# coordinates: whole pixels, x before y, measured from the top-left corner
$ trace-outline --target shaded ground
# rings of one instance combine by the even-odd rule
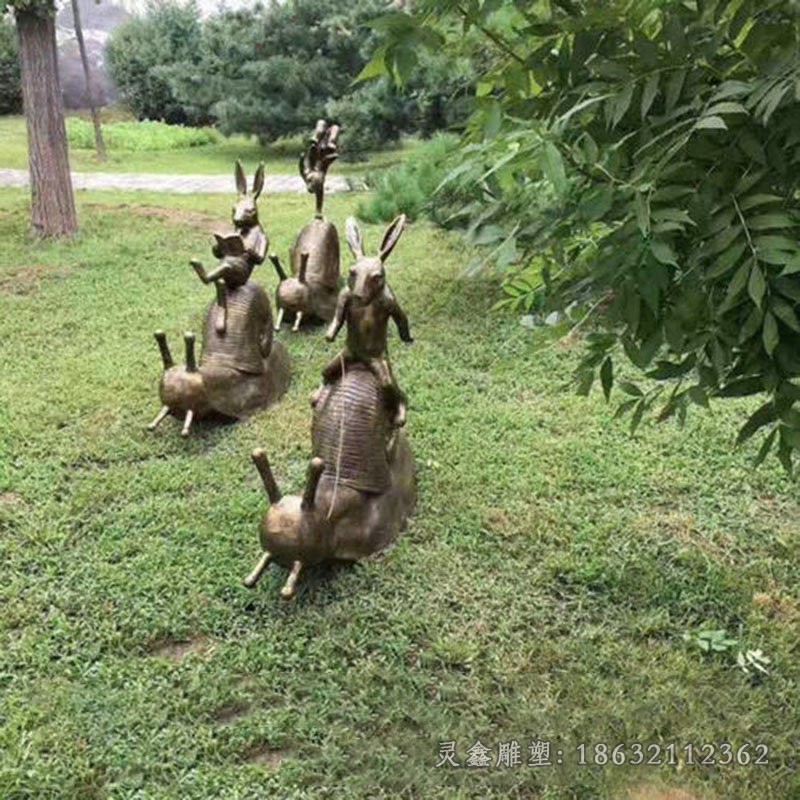
[[[0,337],[0,689],[0,798],[22,798],[615,798],[790,798],[800,796],[798,773],[798,491],[771,463],[755,473],[730,443],[749,404],[718,405],[712,414],[692,414],[686,429],[646,426],[632,439],[598,395],[583,400],[561,389],[580,354],[575,342],[553,347],[552,330],[529,331],[488,311],[498,294],[493,283],[455,281],[467,256],[453,240],[421,223],[411,226],[388,263],[389,281],[410,316],[415,344],[391,343],[396,376],[410,397],[409,434],[418,465],[419,503],[412,525],[386,559],[341,569],[319,569],[302,580],[294,603],[280,603],[280,569],[250,592],[239,583],[258,557],[257,522],[266,505],[248,453],[263,445],[285,491],[301,487],[308,457],[310,392],[333,349],[318,332],[280,334],[294,358],[294,383],[281,405],[238,426],[201,426],[184,442],[171,420],[150,436],[143,428],[158,408],[159,357],[151,332],[164,327],[177,354],[180,333],[198,325],[212,291],[195,279],[187,260],[208,255],[208,220],[229,218],[229,197],[103,194],[79,198],[82,232],[72,244],[31,243],[26,237],[25,192],[0,192]],[[768,766],[699,766],[680,757],[676,766],[579,766],[576,746],[723,742],[765,742],[771,750]],[[477,739],[492,749],[515,738],[522,744],[522,767],[435,769],[440,741],[456,740],[459,764]],[[283,254],[312,211],[310,197],[283,196],[262,205],[273,248]],[[740,643],[729,651],[708,654],[683,637],[721,627]],[[768,676],[747,675],[734,665],[737,650],[758,648],[771,659]],[[527,767],[529,743],[548,739],[565,763]],[[326,210],[341,229],[357,198],[338,195]],[[264,265],[254,274],[272,293],[276,278]],[[377,246],[382,229],[364,226],[369,248]]]

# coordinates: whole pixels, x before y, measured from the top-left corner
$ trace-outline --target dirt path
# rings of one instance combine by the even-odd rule
[[[163,192],[181,194],[214,193],[228,194],[232,192],[232,183],[230,175],[176,175],[133,173],[94,173],[72,172],[73,187],[77,190],[111,190]],[[306,188],[300,176],[284,175],[273,175],[266,178],[264,192],[268,194],[291,193],[306,193]],[[330,176],[326,182],[326,193],[331,194],[363,190],[365,185],[361,179],[338,176]],[[24,187],[28,185],[29,177],[27,170],[0,169],[0,187]]]

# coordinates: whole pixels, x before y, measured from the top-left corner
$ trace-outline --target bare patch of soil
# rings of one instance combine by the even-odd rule
[[[178,663],[191,654],[197,654],[204,658],[209,656],[213,653],[214,645],[212,641],[206,637],[202,636],[189,640],[175,640],[169,639],[156,641],[150,648],[150,654],[158,658],[163,658]]]
[[[246,759],[251,763],[266,767],[271,770],[275,770],[279,768],[281,763],[289,754],[287,750],[275,748],[271,748],[267,746],[256,746],[247,751],[246,755]]]
[[[153,206],[135,205],[123,203],[114,204],[104,203],[88,203],[85,208],[100,211],[123,212],[127,214],[147,219],[154,219],[176,225],[186,225],[201,228],[210,232],[223,230],[227,227],[220,219],[191,209],[171,208]]]
[[[663,505],[654,506],[651,512],[638,520],[637,524],[657,532],[684,545],[701,550],[715,559],[729,563],[734,563],[735,541],[729,537],[723,535],[716,537],[719,541],[712,540],[697,529],[695,517],[690,513]]]
[[[69,273],[68,269],[55,267],[51,265],[37,264],[12,267],[4,274],[0,275],[0,294],[24,296],[32,294],[38,290],[43,278],[54,274],[65,278]]]
[[[648,784],[635,787],[627,792],[627,794],[620,796],[619,800],[701,800],[700,796],[691,793],[682,789],[668,789],[660,788],[653,785]]]
[[[222,706],[215,710],[213,716],[216,722],[222,725],[229,725],[233,724],[248,713],[249,709],[249,705],[242,703],[231,703]]]
[[[800,620],[800,605],[796,599],[783,593],[778,587],[772,587],[766,592],[758,592],[753,595],[753,603],[765,612],[771,618],[779,622],[788,623],[793,623]]]
[[[0,492],[0,506],[13,507],[22,507],[27,506],[27,503],[19,493],[11,491],[7,491],[5,492]]]

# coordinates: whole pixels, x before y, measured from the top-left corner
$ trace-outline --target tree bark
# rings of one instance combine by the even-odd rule
[[[17,9],[16,15],[22,78],[23,101],[27,125],[31,195],[31,225],[34,233],[43,236],[58,236],[74,234],[77,230],[77,220],[69,166],[68,152],[56,51],[55,20],[52,14],[44,16]]]
[[[98,112],[94,102],[89,62],[84,40],[79,8],[79,0],[70,0],[73,14],[73,25],[79,48],[85,78],[86,96],[93,123],[96,149],[98,160],[104,161],[106,157],[105,147]]]

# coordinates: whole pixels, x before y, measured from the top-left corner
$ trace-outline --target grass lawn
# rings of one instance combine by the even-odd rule
[[[167,174],[226,174],[232,172],[234,160],[241,159],[251,171],[259,161],[264,160],[267,174],[297,174],[297,158],[300,150],[286,143],[270,148],[262,148],[256,140],[240,136],[233,136],[215,144],[160,151],[122,152],[109,149],[106,162],[97,162],[95,150],[70,148],[70,166],[73,171],[86,172],[162,173]],[[0,168],[27,169],[27,137],[24,116],[0,116]],[[406,140],[401,146],[371,154],[368,161],[359,162],[337,161],[330,174],[361,175],[369,170],[385,168],[401,161],[415,145],[415,140]],[[345,133],[341,142],[346,146]]]
[[[634,439],[597,394],[584,400],[561,389],[579,355],[576,347],[487,311],[497,296],[493,283],[457,281],[464,254],[455,240],[421,222],[410,227],[389,263],[389,280],[409,315],[415,344],[391,343],[396,376],[410,397],[408,432],[418,465],[419,503],[410,528],[384,560],[304,575],[295,602],[280,602],[281,570],[268,574],[254,592],[240,585],[259,555],[256,526],[266,502],[248,453],[265,446],[284,491],[300,489],[309,453],[309,394],[333,348],[316,332],[280,335],[293,355],[294,383],[282,404],[241,424],[221,427],[199,424],[186,442],[172,420],[150,435],[143,428],[157,410],[160,361],[151,332],[163,326],[177,355],[181,331],[199,328],[201,309],[213,295],[190,271],[189,257],[209,258],[207,233],[227,221],[230,197],[80,194],[81,236],[59,246],[26,240],[26,194],[0,190],[0,359],[0,798],[23,798],[647,798],[798,798],[800,561],[800,492],[772,463],[753,473],[749,453],[733,452],[730,443],[748,405],[734,402],[692,415],[686,428],[644,426]],[[768,766],[578,766],[577,744],[650,743],[765,742],[770,749]],[[521,743],[523,766],[509,769],[436,768],[439,741],[456,740],[459,763],[477,739],[494,751],[513,738]],[[283,252],[312,211],[305,196],[263,202],[263,215],[274,249]],[[725,628],[741,644],[729,652],[707,653],[682,637],[709,628]],[[771,660],[768,676],[747,675],[734,665],[737,649],[762,649]],[[526,766],[530,741],[550,739],[565,763],[548,767]],[[340,226],[358,199],[336,195],[326,205]],[[254,276],[273,290],[276,277],[263,265]],[[381,228],[364,226],[369,248],[377,246]]]

